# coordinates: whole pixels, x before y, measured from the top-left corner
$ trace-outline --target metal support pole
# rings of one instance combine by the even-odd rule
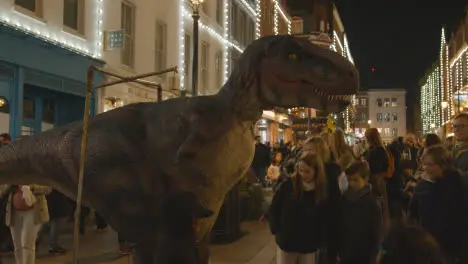
[[[94,72],[94,68],[90,67],[88,70],[87,77],[86,94],[84,115],[83,128],[81,147],[80,164],[79,170],[78,187],[77,195],[76,206],[74,217],[74,238],[73,261],[74,264],[78,264],[79,244],[79,228],[81,208],[83,192],[83,186],[84,170],[86,155],[87,140],[88,126],[90,115],[90,107],[91,95],[93,91]]]
[[[192,16],[193,18],[193,33],[194,37],[193,44],[193,50],[192,81],[192,96],[194,97],[198,95],[198,56],[199,28],[199,21],[200,17],[199,13],[198,8],[195,8]]]
[[[143,74],[129,77],[123,78],[120,80],[118,80],[100,85],[95,87],[96,89],[114,85],[122,83],[131,82],[133,82],[140,79],[152,76],[163,74],[168,72],[177,71],[177,67],[172,67],[174,68],[170,68],[163,71],[150,73]]]
[[[157,101],[160,102],[162,101],[162,88],[163,87],[159,86],[157,88]]]

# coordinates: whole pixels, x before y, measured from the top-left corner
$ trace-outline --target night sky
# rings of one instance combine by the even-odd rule
[[[423,77],[424,73],[439,56],[441,31],[442,26],[447,25],[451,31],[458,24],[467,5],[468,0],[403,0],[338,0],[336,2],[350,45],[352,55],[361,75],[361,86],[365,89],[374,88],[404,88],[408,90],[408,117],[411,118],[414,104],[419,93],[418,81]],[[374,67],[376,72],[371,72]]]

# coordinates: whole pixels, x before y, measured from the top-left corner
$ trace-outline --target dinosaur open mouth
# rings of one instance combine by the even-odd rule
[[[309,86],[313,88],[315,93],[321,96],[326,98],[329,101],[342,101],[345,103],[350,103],[352,99],[353,95],[348,95],[330,94],[326,93],[324,89],[318,85],[316,84],[310,83],[309,81],[302,79],[298,81],[288,80],[286,80],[282,78],[278,75],[274,73],[273,74],[277,80],[278,79],[279,81],[293,85],[305,85]]]

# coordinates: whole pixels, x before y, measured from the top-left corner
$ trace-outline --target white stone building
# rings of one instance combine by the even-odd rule
[[[372,89],[367,92],[368,96],[368,106],[369,112],[368,117],[370,121],[370,126],[378,129],[384,142],[389,143],[396,137],[402,136],[406,136],[406,90],[402,89]]]
[[[105,13],[104,28],[108,30],[126,29],[125,40],[127,44],[123,50],[104,51],[103,56],[107,68],[125,75],[132,75],[161,70],[175,66],[179,66],[179,73],[176,77],[171,73],[163,77],[149,78],[149,80],[162,83],[165,91],[172,90],[164,93],[163,99],[173,96],[180,96],[179,90],[185,90],[190,96],[192,84],[193,42],[193,26],[192,9],[188,0],[157,0],[153,1],[137,0],[111,1],[106,0],[104,6]],[[200,9],[198,67],[198,91],[200,95],[207,95],[216,93],[224,83],[230,70],[245,47],[256,38],[257,20],[256,2],[252,0],[205,0]],[[100,110],[104,111],[122,105],[139,101],[155,101],[157,95],[154,89],[132,83],[119,85],[107,88],[101,92],[102,103]]]

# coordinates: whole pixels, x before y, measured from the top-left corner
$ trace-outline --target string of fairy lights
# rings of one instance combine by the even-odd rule
[[[421,88],[421,112],[422,130],[423,134],[435,132],[439,128],[447,124],[453,115],[465,110],[456,102],[462,99],[453,97],[465,93],[462,89],[468,77],[468,45],[465,43],[451,60],[449,57],[449,46],[446,40],[445,30],[442,28],[440,55],[438,65],[432,69],[430,73],[426,78]]]
[[[30,17],[19,12],[12,12],[10,7],[6,9],[0,8],[0,23],[6,24],[17,30],[21,31],[50,43],[70,50],[77,53],[95,58],[102,58],[103,44],[103,21],[104,17],[103,6],[103,0],[91,0],[93,13],[93,28],[89,32],[85,38],[49,27],[46,23],[40,20]],[[235,41],[232,40],[230,29],[230,11],[232,0],[224,0],[223,20],[222,27],[211,26],[200,21],[200,29],[207,32],[215,39],[219,40],[223,45],[223,78],[225,82],[229,74],[229,57],[231,49],[240,52],[245,49]],[[182,91],[186,89],[184,80],[185,76],[185,34],[186,21],[191,19],[191,13],[186,0],[179,0],[180,11],[179,22],[179,36],[178,40],[179,50],[179,65],[180,88]],[[274,27],[274,33],[279,34],[280,29],[283,25],[287,28],[287,33],[290,34],[292,29],[291,19],[285,11],[278,0],[271,0],[273,5]],[[237,0],[249,16],[254,18],[255,24],[255,39],[259,38],[261,34],[261,20],[262,8],[260,0],[256,0],[253,7],[251,1],[241,0]],[[338,34],[334,31],[333,42],[330,48],[339,53],[353,62],[346,37],[345,35],[343,44]],[[344,113],[345,119],[346,130],[350,130],[350,113],[348,108]]]

